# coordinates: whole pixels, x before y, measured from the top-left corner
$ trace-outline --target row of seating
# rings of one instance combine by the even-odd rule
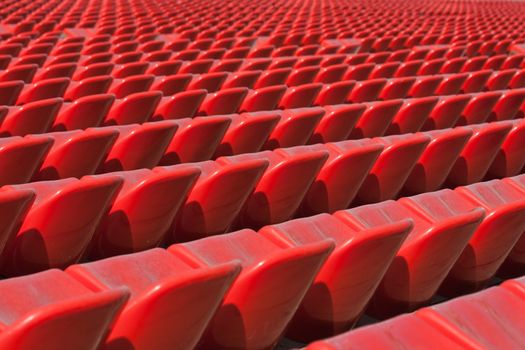
[[[359,318],[371,298],[371,310],[382,314],[410,310],[429,301],[443,282],[443,292],[454,293],[467,287],[478,289],[492,277],[509,254],[511,262],[524,263],[522,251],[514,248],[525,229],[525,176],[520,176],[431,193],[340,211],[332,215],[324,214],[264,227],[257,233],[248,229],[171,246],[167,251],[156,249],[68,267],[65,272],[53,270],[0,282],[0,289],[17,296],[24,295],[25,302],[4,305],[15,334],[24,333],[27,344],[33,340],[32,330],[44,329],[43,337],[54,333],[56,327],[85,327],[92,330],[67,341],[89,344],[97,341],[126,297],[123,287],[128,287],[132,297],[112,327],[106,346],[111,349],[121,349],[131,345],[135,349],[189,348],[195,345],[204,334],[204,345],[216,348],[260,348],[274,345],[290,322],[286,336],[303,341],[336,333],[349,327]],[[48,310],[46,317],[32,317],[27,311],[38,312],[38,307]],[[93,309],[106,319],[93,321]],[[36,284],[45,294],[30,293]],[[78,309],[79,298],[84,300],[84,308]],[[62,305],[60,312],[49,305]],[[31,317],[25,322],[18,320],[21,316]],[[50,338],[51,344],[56,344],[57,338]]]
[[[27,223],[20,230],[15,245],[25,248],[27,252],[6,253],[16,259],[2,271],[8,275],[26,273],[52,267],[64,267],[85,255],[95,258],[144,250],[166,241],[187,241],[246,227],[256,228],[285,221],[297,216],[337,211],[361,203],[373,203],[395,198],[400,192],[417,193],[439,189],[445,183],[450,186],[479,182],[491,169],[505,176],[508,169],[519,173],[525,163],[525,159],[517,146],[524,143],[524,123],[505,121],[433,132],[281,149],[219,158],[213,161],[120,172],[124,165],[129,169],[153,168],[163,153],[144,142],[129,142],[142,136],[132,128],[144,128],[149,125],[125,127],[130,135],[119,137],[102,168],[107,174],[66,179],[7,186],[3,188],[7,193],[34,192],[37,200],[29,212],[20,209],[19,219]],[[78,131],[56,142],[37,176],[41,179],[83,175],[95,172],[104,154],[95,150],[107,148],[115,134],[115,129],[91,131],[91,138]],[[28,234],[36,225],[43,236],[57,236],[63,230],[69,231],[70,239],[54,246],[41,236]],[[167,145],[172,128],[146,133],[142,137]],[[41,149],[49,146],[49,138],[31,147]],[[82,199],[92,198],[89,207],[75,205]],[[22,162],[36,168],[40,159]],[[67,210],[71,228],[63,219],[63,210]],[[186,134],[183,144],[196,135]],[[13,224],[3,233],[11,236]],[[30,206],[31,201],[26,198],[23,202]],[[31,150],[27,145],[26,158]],[[152,123],[159,128],[163,123]],[[18,221],[8,217],[10,223]],[[34,136],[25,140],[40,139]]]
[[[525,278],[506,281],[499,286],[430,307],[423,308],[413,313],[397,317],[390,320],[340,335],[336,337],[313,343],[305,348],[309,350],[337,350],[370,349],[400,347],[413,348],[427,348],[430,340],[433,346],[442,348],[495,349],[501,348],[512,349],[520,349],[525,341],[523,337],[525,320],[523,316],[525,309]]]
[[[335,40],[326,40],[320,45],[309,45],[303,46],[289,45],[274,49],[274,45],[263,45],[253,37],[244,40],[244,46],[231,48],[212,48],[214,41],[210,39],[191,42],[187,39],[176,39],[170,42],[166,36],[160,36],[161,40],[151,40],[157,36],[150,34],[148,40],[139,48],[139,41],[122,41],[121,37],[102,36],[87,41],[96,41],[81,52],[75,52],[74,48],[81,48],[85,45],[81,41],[84,37],[74,37],[64,40],[64,44],[57,43],[59,37],[45,36],[30,43],[27,37],[13,38],[0,45],[2,67],[12,69],[22,65],[33,64],[38,67],[49,68],[60,63],[77,64],[76,69],[98,63],[128,64],[133,63],[146,65],[152,62],[179,61],[190,61],[209,59],[216,60],[244,60],[248,64],[252,60],[265,62],[269,60],[286,61],[299,66],[303,60],[320,63],[331,57],[336,57],[348,64],[398,62],[406,64],[415,60],[425,62],[437,60],[452,61],[443,67],[444,72],[451,68],[463,67],[464,72],[481,65],[490,68],[515,64],[516,58],[507,57],[507,51],[490,57],[481,53],[469,52],[469,47],[462,45],[444,45],[416,46],[410,49],[404,49],[387,52],[369,53],[365,52],[353,54],[359,47],[359,41],[351,39]],[[110,37],[115,41],[115,50],[111,49],[111,42],[106,42]],[[223,45],[221,41],[216,41],[217,45]],[[30,45],[24,50],[24,44]]]
[[[170,0],[161,4],[149,5],[144,1],[123,2],[117,1],[117,6],[105,6],[100,3],[89,6],[79,4],[75,7],[71,6],[73,2],[66,2],[57,7],[56,1],[31,14],[42,4],[25,2],[16,7],[16,11],[6,9],[8,16],[5,23],[17,23],[13,28],[8,27],[7,33],[31,33],[75,26],[81,27],[95,27],[97,33],[114,33],[119,29],[127,31],[135,31],[139,34],[155,31],[166,32],[176,31],[189,38],[206,37],[215,37],[219,38],[233,36],[268,35],[272,37],[291,36],[290,31],[298,37],[295,41],[301,41],[306,36],[352,36],[374,38],[383,35],[387,36],[385,47],[389,45],[392,36],[414,35],[416,38],[409,41],[424,40],[431,43],[438,41],[449,42],[455,36],[443,31],[443,25],[433,30],[437,16],[429,9],[423,9],[424,16],[415,16],[405,9],[409,7],[415,8],[412,2],[408,6],[397,7],[405,11],[405,17],[395,22],[390,21],[393,12],[391,7],[378,6],[374,11],[366,13],[352,9],[346,4],[329,6],[323,17],[335,16],[331,23],[323,24],[319,17],[311,19],[309,13],[320,12],[319,7],[301,11],[301,15],[296,14],[298,7],[289,7],[284,0],[280,2],[281,10],[268,11],[268,2],[261,3],[259,8],[244,0],[235,10],[212,5],[206,2],[184,2],[185,8],[177,14],[169,6]],[[469,26],[458,26],[454,28],[456,34],[470,34],[479,36],[492,30],[502,34],[519,33],[521,23],[517,20],[515,30],[501,30],[509,28],[504,16],[494,17],[485,14],[476,16]],[[517,9],[510,7],[496,9],[514,18]],[[465,15],[459,12],[457,20],[465,20]],[[170,14],[174,20],[174,25],[169,22]],[[468,3],[465,8],[473,7]],[[99,23],[98,18],[104,18]],[[310,21],[311,27],[306,26]]]
[[[363,80],[385,78],[405,78],[413,77],[414,81],[432,78],[428,75],[444,74],[440,80],[451,78],[450,74],[459,73],[458,77],[464,77],[464,81],[476,81],[476,84],[470,83],[460,91],[475,92],[481,89],[494,90],[519,87],[521,82],[522,69],[518,70],[523,59],[522,55],[502,56],[511,58],[502,62],[496,55],[490,65],[486,64],[481,66],[473,61],[470,69],[464,72],[459,72],[463,63],[459,60],[452,60],[445,63],[442,59],[426,61],[416,60],[404,63],[396,62],[347,64],[349,63],[338,63],[344,56],[332,56],[327,59],[324,66],[314,64],[320,59],[316,56],[307,56],[316,60],[303,59],[295,64],[300,67],[294,68],[294,61],[289,58],[267,62],[260,60],[224,60],[200,74],[183,73],[194,70],[195,65],[204,67],[213,60],[198,60],[184,63],[180,60],[168,61],[158,63],[134,62],[118,65],[108,62],[99,62],[83,67],[78,67],[76,63],[58,63],[39,70],[35,63],[18,65],[7,69],[0,76],[0,82],[21,80],[27,83],[41,81],[54,78],[71,78],[75,81],[97,76],[110,75],[117,80],[137,75],[149,74],[167,79],[176,74],[192,76],[193,80],[211,79],[216,76],[218,86],[213,89],[218,90],[224,82],[232,80],[235,76],[254,75],[246,85],[234,85],[230,86],[262,87],[285,84],[289,86],[295,86],[310,83],[330,83],[346,80]],[[486,78],[476,77],[481,74]],[[450,94],[437,92],[435,94]],[[504,74],[505,78],[499,76]]]

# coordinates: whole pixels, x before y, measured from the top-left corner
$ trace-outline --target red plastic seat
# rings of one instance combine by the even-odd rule
[[[70,179],[55,181],[37,182],[28,184],[3,186],[2,191],[9,192],[32,190],[36,193],[36,198],[25,218],[16,235],[9,240],[2,254],[2,274],[9,276],[31,273],[55,267],[63,268],[81,259],[85,252],[99,222],[122,183],[118,177],[109,177],[104,179],[86,179],[82,180]]]
[[[432,76],[418,77],[408,92],[408,96],[417,98],[420,97],[426,97],[434,95],[436,90],[443,80],[443,76],[439,75],[435,76],[430,75]]]
[[[225,297],[221,306],[213,318],[204,337],[202,346],[211,349],[246,348],[271,348],[275,345],[301,302],[302,297],[307,290],[333,247],[333,243],[326,241],[290,248],[283,248],[250,230],[243,230],[227,235],[207,238],[189,243],[170,246],[169,251],[179,256],[189,257],[199,266],[208,266],[238,260],[242,267],[241,273]],[[267,324],[263,332],[258,332],[261,324]],[[233,313],[230,311],[232,307],[237,311]]]
[[[486,93],[473,94],[469,102],[465,107],[462,114],[458,120],[456,125],[480,124],[486,122],[490,115],[494,107],[498,101],[501,97],[501,93],[497,92],[484,92]]]
[[[489,117],[488,121],[496,121],[512,119],[516,117],[520,110],[521,105],[525,100],[525,89],[519,89],[515,90],[511,90],[504,92],[499,100],[494,107]]]
[[[94,176],[94,178],[99,178],[116,175],[121,176],[124,182],[123,187],[112,204],[109,211],[102,221],[94,237],[90,255],[94,258],[102,258],[115,255],[127,254],[153,248],[160,244],[173,223],[175,215],[185,200],[188,193],[192,188],[200,174],[200,170],[196,167],[187,167],[179,169],[175,167],[169,171],[160,173],[145,169]]]
[[[379,97],[380,99],[385,100],[404,98],[408,95],[410,90],[416,81],[416,77],[406,77],[404,78],[400,78],[390,79],[386,84],[382,90]]]
[[[333,142],[342,141],[348,139],[348,138],[359,119],[366,109],[366,105],[362,104],[342,104],[322,107],[325,111],[324,115],[316,127],[312,135],[307,143],[309,144]]]
[[[69,78],[54,78],[50,79],[42,80],[32,84],[26,85],[18,97],[17,102],[18,105],[26,104],[27,103],[47,99],[55,98],[59,97],[63,97],[70,82]]]
[[[442,67],[440,71],[440,73],[447,74],[460,73],[462,68],[467,60],[467,58],[465,57],[457,57],[447,61]]]
[[[413,310],[428,302],[434,295],[465,247],[484,216],[484,212],[478,205],[465,212],[457,213],[451,207],[453,203],[440,204],[423,211],[414,209],[410,204],[412,200],[418,200],[422,195],[394,201],[387,201],[337,212],[333,215],[346,222],[355,229],[365,230],[398,222],[402,220],[411,219],[413,223],[413,228],[395,256],[371,301],[368,312],[375,317],[382,318]],[[436,193],[428,193],[426,198],[436,201]]]
[[[83,97],[98,94],[103,94],[107,93],[114,79],[110,76],[94,76],[96,77],[87,78],[82,80],[78,82],[72,82],[66,91],[64,98],[67,101],[73,101]]]
[[[194,75],[188,74],[175,74],[156,78],[155,80],[149,89],[152,91],[158,91],[162,92],[164,96],[171,96],[178,93],[182,92],[186,90]]]
[[[429,130],[450,128],[456,125],[465,108],[470,101],[471,97],[470,95],[458,95],[454,96],[447,96],[441,97],[431,113],[425,124],[423,125],[422,130]]]
[[[314,104],[322,106],[331,105],[343,104],[345,103],[350,92],[355,86],[355,81],[340,81],[335,83],[327,84],[323,85],[323,86],[316,98]]]
[[[510,253],[501,267],[498,273],[498,275],[506,277],[509,276],[514,277],[522,275],[521,271],[525,265],[525,239],[523,233],[512,249]],[[514,177],[503,179],[502,182],[513,187],[518,194],[525,194],[525,180],[522,174]]]
[[[487,56],[476,56],[478,57],[473,57],[468,59],[463,66],[461,71],[464,72],[470,72],[482,70],[488,58]]]
[[[86,350],[96,348],[129,297],[129,292],[123,288],[101,292],[95,292],[61,271],[55,269],[32,275],[4,280],[0,284],[0,291],[6,300],[23,300],[23,302],[10,302],[3,305],[0,318],[4,328],[0,336],[0,346],[4,348],[26,350],[35,348],[63,350],[72,349]],[[35,288],[40,291],[35,294]],[[76,331],[82,329],[81,334]]]
[[[85,175],[94,174],[97,169],[103,161],[119,135],[117,131],[106,128],[98,128],[80,131],[80,130],[65,132],[48,133],[43,137],[49,137],[53,140],[53,144],[49,152],[42,163],[40,169],[32,179],[38,181],[47,180],[64,179],[70,177],[75,177],[79,178]]]
[[[214,116],[213,118],[207,117],[200,117],[192,119],[183,119],[174,121],[178,128],[176,133],[171,140],[168,145],[161,160],[160,165],[170,165],[182,163],[205,161],[211,159],[219,146],[231,122],[231,118],[224,116]]]
[[[362,313],[412,226],[408,220],[364,230],[356,229],[333,216],[323,214],[264,227],[258,233],[285,247],[294,247],[329,239],[334,240],[336,247],[324,264],[304,298],[287,331],[287,337],[305,342],[333,335],[352,327]],[[348,283],[348,281],[359,281],[359,283]]]
[[[254,86],[255,90],[256,89],[277,85],[285,85],[287,78],[291,74],[292,70],[291,68],[278,68],[270,70],[262,71],[262,72]]]
[[[371,73],[370,72],[369,79],[386,78],[393,78],[401,63],[397,62],[388,62],[378,65],[377,64]]]
[[[362,114],[350,135],[350,139],[357,139],[383,136],[397,113],[403,104],[403,100],[390,100],[384,101],[372,102],[365,104],[367,108]]]
[[[36,101],[28,103],[22,106],[11,107],[8,112],[3,118],[2,122],[0,125],[0,135],[7,136],[23,136],[29,134],[39,134],[47,132],[53,124],[57,115],[58,115],[63,102],[61,98],[51,98],[49,99]]]
[[[212,73],[207,73],[196,76],[193,79],[188,85],[187,90],[204,89],[209,93],[217,92],[221,87],[227,78],[229,73],[223,72],[214,72]]]
[[[202,171],[195,185],[188,195],[177,215],[172,229],[168,232],[167,242],[188,241],[214,235],[219,235],[231,230],[237,216],[246,200],[257,184],[268,164],[264,159],[255,159],[239,164],[223,164],[211,161],[156,168],[155,172],[171,172],[178,169],[189,167],[193,169],[197,167]]]
[[[197,60],[189,61],[185,62],[181,67],[179,71],[181,73],[203,74],[209,72],[213,64],[213,60],[211,59],[195,59]]]
[[[515,89],[524,88],[525,86],[525,69],[520,69],[514,74],[512,78],[508,84],[509,89]]]
[[[435,59],[425,60],[424,62],[419,69],[417,73],[417,75],[430,75],[439,74],[440,71],[442,67],[446,61],[446,59],[442,58],[439,58]]]
[[[26,64],[20,65],[12,66],[1,73],[0,77],[0,81],[4,82],[11,81],[17,81],[19,80],[25,83],[31,83],[38,70],[38,65],[34,64]]]
[[[207,90],[193,90],[191,91],[186,91],[175,94],[172,96],[162,98],[157,107],[152,118],[153,121],[158,120],[163,120],[187,118],[193,118],[197,113],[199,107],[207,96]]]
[[[346,141],[322,145],[315,145],[281,150],[288,155],[303,155],[316,151],[326,151],[330,154],[320,171],[315,180],[308,190],[300,208],[300,214],[309,215],[328,212],[329,213],[339,210],[348,208],[375,162],[383,149],[382,145],[366,140],[361,141]]]
[[[377,100],[381,92],[387,83],[387,79],[373,79],[360,82],[357,82],[347,99],[347,102],[354,103],[366,102],[371,101]]]
[[[416,76],[424,61],[422,60],[410,60],[412,61],[403,62],[399,67],[394,76],[397,77],[407,77]]]
[[[486,84],[486,89],[490,91],[499,90],[504,90],[508,88],[513,77],[516,74],[517,70],[513,69],[508,69],[510,70],[505,70],[494,72]]]
[[[112,106],[104,121],[104,125],[113,125],[140,124],[149,120],[153,115],[162,98],[162,93],[158,91],[150,91],[131,94],[121,99],[116,100]]]
[[[320,73],[320,66],[308,66],[303,68],[294,69],[288,76],[286,81],[286,85],[290,87],[302,85],[311,83],[316,82],[323,82],[315,80],[316,76]]]
[[[525,158],[522,151],[525,144],[525,125],[522,118],[513,122],[512,128],[501,145],[494,160],[491,165],[487,173],[489,178],[500,178],[514,176],[520,174],[525,164]]]
[[[36,74],[33,81],[37,81],[54,78],[58,78],[63,77],[72,78],[73,75],[77,67],[76,63],[61,63],[63,64],[58,64],[44,68]]]
[[[465,146],[451,170],[447,180],[451,185],[464,185],[474,183],[482,180],[497,155],[499,150],[507,135],[512,128],[512,123],[504,121],[502,122],[495,122],[487,124],[482,124],[474,126],[465,126],[472,130],[473,134],[469,141]]]
[[[483,91],[486,85],[492,74],[492,70],[481,70],[483,71],[470,72],[468,77],[464,83],[461,90],[465,93],[470,93],[479,92]]]
[[[166,61],[156,62],[150,65],[146,72],[147,74],[151,74],[157,76],[168,76],[177,74],[182,64],[182,61],[176,60]]]
[[[495,348],[499,347],[512,348],[519,348],[525,340],[523,336],[522,312],[525,308],[523,301],[523,295],[503,287],[495,287],[484,291],[453,300],[421,310],[418,316],[427,319],[429,323],[436,325],[447,324],[442,329],[450,338],[466,338],[481,348]]]
[[[430,137],[422,134],[417,134],[413,135],[391,136],[373,139],[384,146],[385,148],[370,171],[358,192],[356,200],[361,203],[372,203],[394,198],[400,191],[417,162],[430,141]]]
[[[287,90],[286,85],[276,85],[272,86],[262,87],[255,90],[250,90],[244,99],[239,109],[240,112],[249,112],[268,111],[275,110]]]
[[[115,100],[114,95],[108,94],[101,94],[99,95],[95,95],[82,97],[70,103],[64,103],[54,121],[52,128],[53,131],[60,131],[82,129],[86,129],[90,127],[95,127],[101,125],[106,116],[109,112]]]
[[[149,66],[147,62],[131,62],[123,64],[119,65],[116,65],[112,71],[111,75],[117,79],[121,79],[132,76],[145,74],[146,71]]]
[[[0,105],[8,105],[10,106],[15,104],[20,94],[24,88],[24,81],[9,81],[7,82],[0,82]]]
[[[328,157],[328,151],[316,151],[305,154],[289,155],[293,150],[277,150],[273,152],[268,151],[252,154],[245,154],[232,157],[222,157],[216,160],[222,164],[241,164],[246,161],[256,159],[269,161],[270,165],[257,185],[255,189],[250,195],[239,216],[239,224],[248,227],[260,228],[265,225],[282,222],[290,219],[298,209],[303,199]]]
[[[105,159],[103,164],[99,167],[98,172],[107,172],[138,169],[143,168],[152,168],[159,164],[179,125],[172,121],[161,121],[163,122],[147,123],[140,125],[133,125],[107,127],[108,130],[115,130],[119,132],[118,138]]]
[[[214,158],[221,156],[227,156],[239,154],[256,152],[260,151],[281,118],[278,113],[270,112],[256,112],[254,113],[245,113],[241,115],[232,115],[231,118],[232,121],[228,129],[214,155]]]
[[[151,75],[142,74],[144,75],[137,75],[113,81],[113,82],[108,92],[114,94],[118,100],[131,94],[135,93],[148,91],[156,78]]]
[[[288,88],[282,97],[279,103],[279,109],[288,109],[308,107],[312,106],[323,86],[322,84],[318,83],[308,83],[310,84],[305,84]]]
[[[525,202],[522,197],[513,187],[498,181],[493,181],[458,188],[454,191],[447,190],[411,197],[412,206],[417,210],[422,210],[426,212],[439,210],[440,207],[445,206],[453,213],[465,213],[481,206],[486,212],[486,216],[479,226],[452,268],[440,289],[440,293],[444,295],[455,295],[476,290],[486,285],[495,274],[525,229]]]
[[[326,84],[334,83],[343,80],[343,77],[348,68],[348,64],[340,64],[336,65],[332,65],[327,67],[321,68],[316,77],[315,78],[315,82],[318,82]]]
[[[17,184],[25,183],[30,181],[32,176],[36,172],[43,161],[52,145],[53,141],[50,137],[44,136],[32,137],[34,136],[28,136],[23,138],[19,137],[0,138],[0,165],[3,170],[0,175],[0,185]]]
[[[232,88],[230,89],[223,89],[215,93],[208,94],[199,108],[198,115],[216,115],[236,113],[247,95],[249,90],[246,88]]]
[[[261,75],[261,71],[246,71],[244,72],[238,72],[230,73],[227,78],[222,85],[221,89],[227,89],[232,88],[243,87],[253,89],[257,81]]]
[[[364,327],[327,339],[316,341],[307,346],[306,350],[371,350],[381,348],[392,348],[397,346],[401,346],[407,348],[424,348],[429,346],[428,339],[432,339],[432,346],[436,346],[442,348],[467,348],[474,347],[473,340],[466,337],[455,329],[450,324],[446,324],[446,332],[441,327],[443,320],[436,324],[429,322],[416,311],[415,313],[403,315],[370,326]],[[417,328],[417,332],[413,331]]]
[[[274,111],[280,116],[280,120],[271,133],[263,146],[263,149],[268,150],[272,150],[278,148],[297,146],[306,144],[312,135],[315,128],[323,117],[325,113],[324,109],[317,107],[305,108],[287,109],[283,111]]]
[[[468,128],[456,128],[452,129],[440,130],[425,132],[424,134],[430,136],[431,140],[423,152],[410,174],[405,183],[403,192],[410,194],[415,194],[434,191],[440,189],[470,138],[472,137],[473,131]]]
[[[344,75],[343,80],[348,80],[363,81],[368,79],[371,73],[375,67],[375,64],[371,63],[365,63],[361,64],[358,64],[354,66],[349,66],[348,69]]]
[[[88,78],[99,76],[103,76],[110,75],[113,70],[115,65],[110,62],[102,62],[98,63],[92,64],[88,66],[82,67],[77,68],[73,76],[73,80],[79,81]]]
[[[195,347],[227,290],[241,269],[236,262],[210,266],[197,266],[164,250],[154,249],[145,252],[116,257],[86,264],[71,266],[66,270],[67,274],[92,290],[102,293],[110,293],[124,288],[130,290],[131,298],[114,323],[103,347],[107,349],[119,349],[123,346],[130,346],[136,349],[185,349]]]
[[[459,94],[464,83],[468,77],[468,74],[462,73],[464,74],[454,74],[449,76],[445,76],[436,89],[434,93],[436,95],[454,95]]]
[[[437,97],[426,97],[422,98],[406,99],[401,107],[394,117],[390,125],[384,134],[388,135],[394,135],[418,132],[423,126],[429,117],[433,109],[440,99]]]

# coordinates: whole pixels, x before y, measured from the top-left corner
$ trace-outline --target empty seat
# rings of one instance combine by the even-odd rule
[[[267,224],[283,222],[291,218],[299,207],[305,195],[321,169],[328,156],[328,151],[314,151],[303,154],[294,154],[293,149],[285,150],[268,151],[252,154],[247,154],[230,157],[222,157],[216,160],[222,164],[240,164],[249,160],[256,159],[266,160],[270,162],[269,166],[248,199],[239,215],[239,224],[248,227],[258,228]]]
[[[52,128],[53,131],[60,131],[80,129],[85,129],[92,127],[100,126],[110,110],[115,100],[114,95],[108,94],[100,94],[81,97],[72,102],[64,103],[54,121]]]
[[[389,317],[398,313],[413,310],[430,301],[462,252],[484,216],[484,211],[478,207],[465,212],[457,213],[451,207],[452,203],[442,204],[438,206],[430,207],[425,211],[416,210],[407,204],[406,200],[417,200],[422,195],[394,201],[386,201],[381,203],[368,205],[338,212],[334,215],[357,229],[365,230],[409,219],[413,220],[413,228],[399,250],[376,291],[369,308],[369,312],[376,317]],[[432,199],[437,198],[433,193],[428,193],[426,198]]]
[[[493,277],[525,229],[525,203],[522,196],[511,186],[500,182],[493,181],[486,183],[480,183],[459,188],[454,191],[447,190],[406,198],[415,209],[427,212],[435,212],[445,205],[450,212],[459,214],[468,212],[476,208],[482,207],[486,212],[486,216],[474,233],[472,237],[452,268],[440,289],[440,293],[446,295],[456,295],[480,289]]]
[[[158,91],[150,91],[148,92],[142,92],[131,94],[121,99],[116,100],[112,106],[104,121],[104,125],[113,125],[140,124],[149,120],[153,115],[162,97],[162,93]]]
[[[120,287],[110,291],[95,292],[61,271],[53,269],[32,275],[4,280],[0,284],[0,291],[5,298],[12,301],[3,305],[1,320],[4,328],[0,336],[0,347],[26,350],[44,346],[49,349],[65,350],[73,348],[85,350],[97,348],[107,332],[107,328],[111,326],[129,297],[129,290]],[[76,332],[82,328],[82,333]]]
[[[268,348],[276,344],[299,305],[304,294],[309,287],[333,246],[332,242],[326,241],[290,248],[283,248],[250,230],[244,230],[229,234],[171,246],[169,251],[181,257],[188,258],[198,266],[209,266],[238,260],[242,267],[241,273],[226,295],[221,306],[213,318],[204,336],[202,346],[215,349],[242,348]],[[259,332],[261,323],[267,325],[263,332]],[[237,312],[230,312],[232,306]]]
[[[390,100],[386,101],[382,101],[366,103],[366,109],[361,116],[350,135],[350,139],[357,139],[383,136],[397,113],[403,104],[403,100]]]
[[[525,141],[525,125],[522,118],[513,122],[512,128],[505,138],[498,151],[496,156],[489,169],[487,175],[492,178],[500,178],[518,175],[522,170],[525,164],[525,158],[522,152]]]
[[[410,194],[415,194],[433,191],[440,189],[467,143],[472,136],[473,131],[467,128],[455,128],[453,129],[438,130],[426,132],[423,134],[430,136],[431,140],[423,152],[421,156],[412,170],[404,185],[404,192]]]
[[[70,82],[69,78],[53,78],[39,81],[35,83],[26,85],[18,97],[17,102],[18,105],[26,104],[27,103],[47,99],[55,98],[59,97],[63,97]]]
[[[384,149],[367,176],[357,195],[356,203],[372,203],[394,198],[400,191],[406,180],[430,141],[430,137],[422,134],[391,136],[373,139],[374,141],[383,145]]]
[[[112,325],[110,333],[102,346],[107,349],[119,349],[123,346],[131,346],[135,349],[182,349],[193,348],[198,342],[228,288],[238,273],[240,268],[236,263],[215,264],[211,266],[197,266],[162,249],[153,249],[144,252],[112,258],[86,264],[70,266],[66,271],[69,276],[88,288],[99,293],[108,293],[126,289],[131,292],[131,297]]]
[[[162,158],[159,165],[169,165],[182,163],[203,161],[211,159],[216,151],[228,129],[232,119],[227,116],[214,116],[213,118],[207,117],[200,117],[192,119],[182,119],[173,121],[178,128],[176,134],[171,138]]]
[[[157,107],[151,120],[163,120],[187,118],[192,118],[196,115],[199,108],[207,95],[207,90],[193,90],[191,91],[186,91],[177,93],[172,96],[162,98]]]
[[[348,138],[359,119],[366,109],[366,104],[342,104],[340,105],[325,106],[324,108],[325,112],[323,117],[321,118],[307,144],[323,143],[342,141],[348,139]]]
[[[38,134],[47,132],[53,124],[57,115],[58,115],[63,102],[61,98],[52,98],[28,103],[22,106],[10,107],[8,113],[3,117],[3,121],[0,125],[0,135],[7,136],[23,136],[29,134]]]
[[[383,149],[382,145],[368,140],[361,141],[346,141],[323,145],[315,145],[281,150],[288,155],[306,155],[309,153],[317,151],[328,151],[329,157],[321,169],[315,180],[307,192],[300,209],[300,214],[309,215],[328,212],[329,213],[339,210],[348,208],[369,172],[375,162]]]
[[[470,128],[474,133],[462,151],[451,170],[447,180],[450,185],[464,185],[474,183],[482,180],[495,158],[501,146],[513,126],[510,122],[505,121],[501,122],[495,122],[487,124],[480,124],[473,126],[466,126],[466,128]]]
[[[455,126],[461,115],[471,98],[469,95],[458,95],[456,96],[445,96],[440,98],[423,127],[422,130],[429,130],[450,128]]]
[[[70,177],[75,177],[79,178],[85,175],[94,174],[119,136],[118,131],[107,128],[96,128],[82,131],[78,130],[66,132],[61,132],[49,133],[42,137],[53,139],[52,147],[42,163],[40,168],[32,179],[38,181],[47,180],[64,179]]]
[[[134,125],[107,127],[110,130],[114,130],[118,131],[119,135],[116,142],[111,148],[104,161],[97,171],[101,173],[114,171],[131,170],[143,168],[152,168],[159,164],[178,127],[177,124],[171,121],[161,121],[163,122],[147,123],[140,125]]]
[[[276,111],[274,112],[280,116],[280,120],[272,131],[263,147],[266,150],[272,150],[278,148],[282,148],[302,145],[306,144],[312,135],[315,128],[323,117],[325,113],[324,109],[317,107],[313,108],[301,108],[287,109],[283,111]]]
[[[322,241],[326,239],[333,239],[336,247],[324,264],[304,298],[287,331],[287,337],[305,342],[333,335],[352,327],[362,313],[410,230],[412,225],[408,220],[364,230],[354,228],[337,218],[326,214],[290,221],[281,224],[266,226],[259,231],[260,234],[285,247],[293,247]],[[347,283],[352,280],[359,283]]]
[[[385,133],[387,135],[393,135],[418,132],[426,122],[439,100],[439,97],[426,97],[422,98],[406,99],[403,104],[394,117]]]
[[[122,181],[117,177],[110,177],[103,179],[86,179],[82,180],[72,179],[38,182],[28,184],[3,186],[2,191],[13,193],[20,190],[29,190],[34,191],[36,197],[17,233],[9,240],[3,253],[1,270],[4,275],[11,276],[31,273],[55,267],[64,268],[82,258],[97,227],[110,202],[117,193]]]
[[[246,113],[239,115],[230,115],[232,121],[213,157],[226,156],[247,153],[257,152],[261,149],[278,123],[281,117],[278,113],[270,112],[257,112],[253,113]]]

